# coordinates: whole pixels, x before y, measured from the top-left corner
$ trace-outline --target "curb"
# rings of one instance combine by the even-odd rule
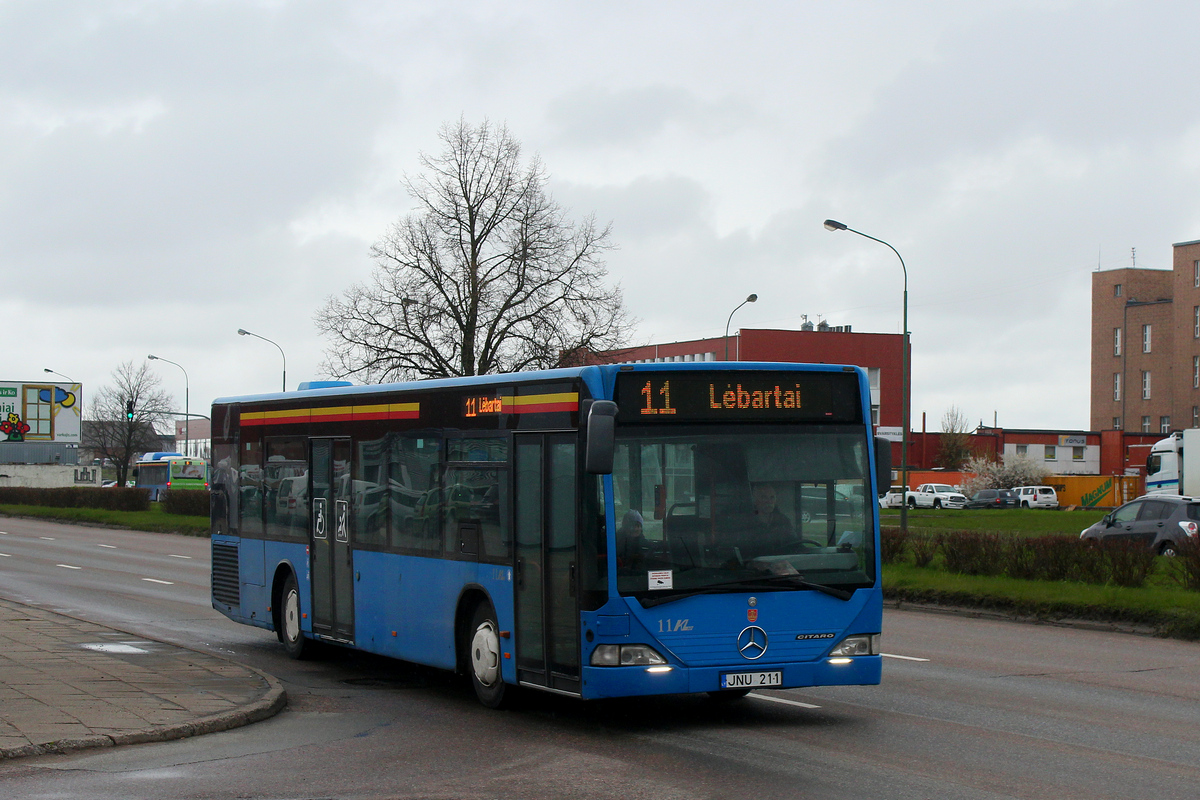
[[[0,761],[24,757],[54,754],[63,754],[85,749],[176,740],[233,729],[273,717],[287,706],[287,695],[279,681],[273,677],[256,669],[239,664],[265,680],[269,686],[268,692],[260,699],[246,706],[198,718],[192,721],[148,728],[114,735],[100,734],[63,739],[40,745],[33,744],[11,748],[0,748]]]
[[[286,692],[279,680],[268,673],[217,654],[146,637],[113,627],[54,611],[50,613],[86,624],[96,625],[170,647],[223,661],[248,671],[262,679],[268,686],[266,693],[257,700],[239,707],[204,716],[185,722],[150,727],[117,734],[96,734],[66,738],[47,743],[5,748],[0,747],[0,762],[12,759],[33,756],[69,753],[84,749],[111,747],[121,745],[169,741],[238,728],[273,717],[285,708],[288,701]],[[21,602],[5,598],[7,602],[23,606]]]

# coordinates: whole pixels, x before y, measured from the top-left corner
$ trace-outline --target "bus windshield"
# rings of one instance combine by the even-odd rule
[[[734,586],[743,580],[750,584],[767,576],[796,576],[804,581],[778,581],[781,591],[808,582],[850,589],[874,585],[873,516],[869,477],[868,442],[861,427],[845,426],[765,426],[619,429],[613,479],[617,527],[616,545],[617,585],[621,594],[649,597]]]

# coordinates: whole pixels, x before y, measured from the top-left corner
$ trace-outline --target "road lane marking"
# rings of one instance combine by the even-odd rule
[[[98,547],[110,549],[117,549],[117,547],[115,546],[104,544],[99,544]]]
[[[931,659],[900,655],[883,653],[880,655],[885,658],[891,658],[919,662],[929,662]]]
[[[143,581],[151,582],[164,585],[174,585],[174,583],[169,581],[160,580],[151,578],[142,578]]]
[[[81,570],[82,567],[63,564],[56,564],[56,566],[63,568],[77,570]]]
[[[810,709],[818,709],[822,707],[812,704],[781,698],[754,693],[750,693],[748,696],[753,698]]]
[[[42,536],[44,537],[38,537],[42,540],[51,541],[57,540],[53,537],[48,537]]]
[[[0,553],[0,557],[11,557],[10,554],[4,553]]]
[[[191,556],[171,554],[169,557],[183,559],[189,559],[193,558]]]

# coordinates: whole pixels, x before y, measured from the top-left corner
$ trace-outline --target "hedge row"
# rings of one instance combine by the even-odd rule
[[[1183,587],[1200,592],[1200,544],[1191,539],[1174,559],[1160,558],[1143,545],[1125,541],[1114,541],[1098,545],[1085,543],[1073,537],[1055,536],[1028,537],[994,532],[951,531],[930,535],[912,535],[897,528],[884,528],[882,534],[881,557],[884,563],[892,563],[909,554],[917,567],[927,567],[940,555],[942,568],[950,572],[974,575],[1005,576],[1018,579],[1058,581],[1070,580],[1127,587],[1141,587],[1154,569],[1163,568]]]
[[[201,490],[166,490],[160,493],[160,498],[164,512],[171,514],[208,517],[210,513],[210,492]]]
[[[61,508],[97,508],[120,511],[145,511],[149,509],[149,495],[146,489],[128,488],[67,487],[52,488],[0,487],[0,504],[28,505]]]

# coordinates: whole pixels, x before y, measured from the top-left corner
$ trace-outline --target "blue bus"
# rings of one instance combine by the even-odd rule
[[[877,491],[890,483],[890,444],[872,436],[867,378],[857,366],[701,362],[610,365],[381,385],[303,384],[299,391],[218,399],[213,405],[212,606],[235,621],[274,630],[291,657],[302,658],[323,642],[465,673],[485,706],[500,706],[521,686],[583,699],[707,692],[719,698],[738,698],[753,689],[879,683],[882,608]]]

